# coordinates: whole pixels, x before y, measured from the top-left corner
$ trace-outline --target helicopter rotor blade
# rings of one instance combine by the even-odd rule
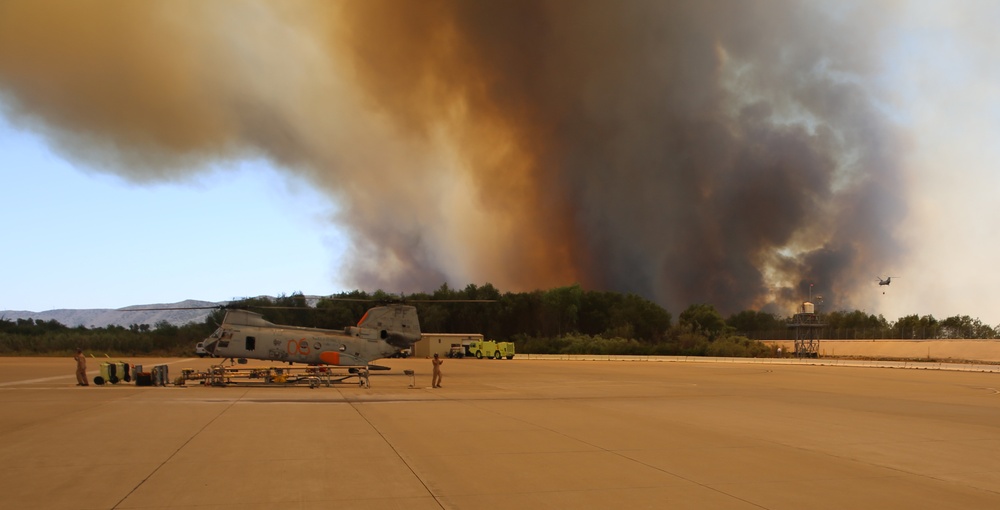
[[[490,299],[410,299],[405,297],[381,298],[352,298],[332,297],[319,298],[324,300],[337,301],[362,302],[375,303],[393,303],[397,304],[414,303],[484,303],[495,302],[498,300]]]
[[[115,309],[115,311],[124,312],[149,311],[159,311],[182,310],[198,310],[221,309],[225,309],[227,305],[216,305],[212,306],[182,307],[145,307],[139,308],[131,307],[127,307]]]
[[[242,304],[238,302],[229,302],[221,305],[162,307],[146,307],[139,305],[115,309],[115,311],[124,312],[159,311],[188,310],[219,310],[242,309],[281,309],[292,310],[315,309],[315,306],[260,305],[252,304]],[[493,299],[416,299],[396,298],[392,299],[332,297],[310,298],[322,300],[382,304],[431,303],[486,303],[497,302]]]

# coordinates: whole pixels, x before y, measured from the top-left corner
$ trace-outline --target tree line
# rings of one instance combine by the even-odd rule
[[[441,333],[480,333],[490,339],[515,342],[519,353],[721,356],[774,356],[776,351],[758,340],[794,340],[794,332],[788,325],[791,318],[748,309],[725,318],[710,304],[692,304],[675,318],[665,308],[634,294],[584,290],[578,285],[515,293],[501,292],[489,283],[457,289],[444,285],[430,293],[411,294],[402,300],[417,307],[422,331]],[[215,310],[204,322],[177,326],[162,322],[152,325],[139,324],[99,328],[67,327],[55,321],[14,320],[0,319],[0,354],[70,354],[80,347],[91,352],[125,355],[185,356],[192,354],[194,344],[208,336],[222,321],[225,309]],[[823,326],[816,331],[816,339],[889,339],[996,338],[997,329],[965,315],[938,320],[931,316],[905,316],[894,322],[856,310],[832,312],[820,315]],[[370,292],[354,291],[312,300],[300,293],[272,298],[249,298],[230,303],[229,307],[246,308],[262,313],[271,323],[331,329],[354,325],[374,303],[398,302],[402,298],[382,291]]]
[[[192,323],[182,326],[177,326],[164,321],[151,325],[132,324],[128,327],[114,325],[98,328],[88,328],[83,326],[69,327],[54,320],[47,321],[28,319],[0,319],[0,355],[72,355],[78,347],[89,354],[104,355],[188,356],[192,354],[194,344],[210,335],[216,327],[214,323]]]

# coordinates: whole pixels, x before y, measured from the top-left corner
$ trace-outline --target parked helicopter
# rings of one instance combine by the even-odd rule
[[[356,325],[339,330],[313,328],[274,324],[264,319],[261,314],[239,309],[228,310],[219,328],[199,345],[209,356],[234,359],[248,359],[349,367],[367,366],[374,360],[389,357],[404,349],[410,348],[421,336],[419,322],[415,307],[401,303],[370,308]]]
[[[265,320],[261,314],[238,308],[228,309],[221,324],[213,334],[198,344],[196,351],[201,355],[243,361],[250,359],[352,368],[385,368],[372,365],[373,361],[383,358],[399,356],[422,337],[416,308],[404,301],[379,305],[368,309],[356,325],[337,330],[276,324]],[[494,301],[487,299],[453,300],[411,300],[407,302],[453,303],[488,303]],[[331,298],[342,301],[371,301],[366,299]],[[264,306],[260,308],[289,308],[277,306]]]
[[[159,310],[180,310],[225,309],[226,313],[219,327],[207,338],[196,345],[195,353],[200,356],[207,356],[245,363],[248,359],[347,368],[352,373],[374,369],[387,369],[371,363],[377,359],[400,356],[422,337],[416,307],[405,303],[488,303],[496,301],[491,299],[382,299],[331,297],[328,300],[363,302],[380,301],[384,303],[368,309],[356,325],[338,329],[332,329],[276,324],[266,320],[262,314],[249,311],[245,308],[305,310],[310,307],[237,304],[217,306],[171,307],[161,308],[143,307],[142,311]]]

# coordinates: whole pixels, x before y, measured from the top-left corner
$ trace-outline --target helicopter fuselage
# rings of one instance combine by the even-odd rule
[[[218,340],[210,351],[215,357],[260,359],[296,363],[354,366],[364,365],[373,360],[389,356],[399,350],[379,339],[376,330],[358,331],[351,335],[349,330],[360,330],[360,328],[347,328],[345,333],[327,330],[283,327],[275,328],[263,328],[248,326],[234,328],[219,328]]]
[[[369,327],[357,326],[336,330],[279,325],[265,321],[259,314],[243,311],[231,311],[217,330],[203,342],[204,348],[211,356],[238,359],[254,359],[315,365],[364,366],[374,360],[390,356],[419,339],[419,327],[415,333],[407,332],[402,333]]]

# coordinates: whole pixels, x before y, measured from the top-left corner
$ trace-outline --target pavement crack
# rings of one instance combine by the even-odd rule
[[[361,411],[356,402],[350,402],[351,406],[355,411],[379,436],[389,447],[415,478],[424,488],[430,497],[432,497],[439,507],[443,509],[445,508],[439,498],[416,472],[413,467],[391,442]]]
[[[202,426],[197,432],[193,434],[183,443],[179,446],[154,469],[113,506],[112,510],[116,509],[151,478],[196,437],[197,437],[229,410],[244,397],[249,390],[244,390],[243,394],[233,400],[214,417]]]

